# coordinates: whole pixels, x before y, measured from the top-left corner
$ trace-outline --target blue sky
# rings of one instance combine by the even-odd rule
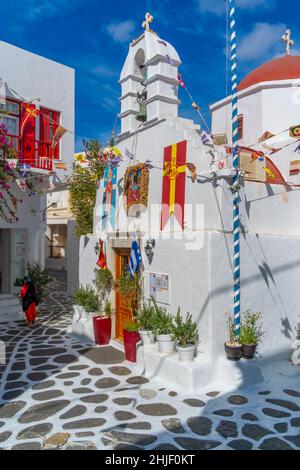
[[[81,150],[81,139],[98,139],[104,143],[111,132],[119,106],[120,89],[117,81],[126,56],[130,40],[139,36],[146,11],[150,11],[155,17],[153,28],[162,38],[172,43],[178,51],[182,61],[181,72],[187,85],[209,122],[210,116],[208,107],[212,103],[224,97],[226,88],[226,0],[26,0],[16,0],[2,4],[2,17],[0,39],[67,65],[76,69],[76,149]],[[236,0],[238,13],[239,75],[240,79],[258,65],[283,53],[285,48],[280,39],[287,27],[291,28],[295,42],[294,54],[300,54],[300,34],[298,23],[298,0],[273,0]],[[197,114],[190,108],[190,103],[184,91],[180,89],[181,106],[180,115],[198,120]]]

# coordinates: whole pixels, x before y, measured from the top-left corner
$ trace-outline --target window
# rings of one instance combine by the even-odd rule
[[[19,116],[20,112],[20,105],[19,103],[8,100],[2,100],[1,98],[0,103],[0,113],[10,114],[17,116]]]
[[[44,150],[45,155],[48,155],[51,148],[51,144],[57,128],[60,123],[60,113],[55,111],[50,110],[45,108],[40,108],[40,141],[41,145],[47,147]],[[57,145],[53,151],[53,157],[59,160],[60,152],[60,145]]]
[[[240,114],[238,117],[238,136],[239,140],[243,139],[243,130],[244,118],[243,114]]]
[[[8,139],[10,142],[12,148],[18,149],[19,124],[20,112],[20,103],[13,101],[4,99],[0,99],[0,123],[4,124],[7,130],[9,135]]]

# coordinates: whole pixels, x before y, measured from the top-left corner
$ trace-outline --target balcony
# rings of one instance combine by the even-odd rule
[[[21,137],[8,134],[7,139],[11,149],[17,150],[17,157],[20,164],[29,164],[33,170],[39,170],[43,171],[52,172],[53,170],[53,160],[59,161],[59,157],[57,155],[57,148],[53,150],[51,142],[45,142],[28,138],[21,138]]]

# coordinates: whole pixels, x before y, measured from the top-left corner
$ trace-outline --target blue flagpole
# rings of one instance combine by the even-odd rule
[[[241,314],[240,302],[241,298],[240,293],[240,222],[239,199],[239,151],[238,142],[239,138],[238,131],[238,104],[237,87],[238,83],[237,74],[237,54],[236,31],[236,17],[235,0],[229,0],[230,39],[231,70],[232,94],[232,134],[233,156],[233,186],[234,190],[233,197],[233,227],[234,249],[234,334],[236,338],[239,338],[240,332],[240,312]]]

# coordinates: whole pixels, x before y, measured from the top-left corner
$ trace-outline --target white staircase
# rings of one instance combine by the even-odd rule
[[[21,304],[17,295],[3,294],[0,297],[0,323],[5,323],[23,319],[24,314],[23,313]]]

